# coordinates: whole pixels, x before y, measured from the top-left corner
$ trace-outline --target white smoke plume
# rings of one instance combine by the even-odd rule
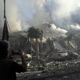
[[[80,25],[78,24],[74,25],[69,25],[67,26],[67,30],[70,30],[68,31],[73,30],[80,30]]]
[[[80,9],[80,0],[68,0],[70,1],[66,0],[6,0],[7,4],[6,6],[7,16],[9,24],[11,31],[18,31],[27,29],[31,26],[39,25],[42,24],[46,23],[55,24],[60,27],[65,28],[67,28],[67,26],[72,25],[73,25],[76,27],[74,28],[78,28],[74,25],[80,24],[80,13],[79,15]],[[3,25],[2,23],[3,19],[2,21],[3,11],[3,0],[0,0],[0,5],[1,3],[0,8],[1,8],[0,13],[1,11],[0,16],[0,21],[1,25]]]
[[[9,30],[13,32],[14,31],[18,31],[23,30],[21,28],[21,24],[20,19],[18,15],[18,11],[17,13],[18,10],[17,9],[16,2],[12,0],[6,0],[6,13],[8,24]],[[3,25],[4,21],[4,0],[0,0],[0,27],[2,27],[3,29],[4,23]]]
[[[51,31],[55,37],[61,37],[59,36],[66,37],[67,37],[66,34],[68,31],[59,27],[55,26],[57,25],[51,24],[51,29],[50,27]]]
[[[56,38],[63,37],[64,38],[68,36],[66,35],[68,31],[62,28],[55,26],[57,25],[51,24],[52,25],[48,24],[44,24],[42,25],[36,26],[37,29],[37,27],[40,28],[42,31],[43,29],[43,36],[47,38]]]
[[[8,20],[8,24],[10,31],[15,32],[13,31],[18,31],[22,30],[21,24],[21,20],[20,20],[17,7],[16,2],[15,0],[14,1],[12,0],[6,0],[6,15]]]
[[[51,30],[55,30],[53,31],[58,32],[63,34],[67,33],[67,30],[59,28],[58,26],[58,28],[53,24],[51,24]]]

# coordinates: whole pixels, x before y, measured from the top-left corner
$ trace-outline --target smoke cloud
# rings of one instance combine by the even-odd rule
[[[19,17],[17,5],[15,0],[14,1],[12,0],[6,0],[6,15],[8,20],[8,24],[10,31],[14,32],[12,31],[18,31],[22,30],[21,23],[21,19]]]
[[[80,28],[79,24],[80,26],[80,13],[79,15],[80,9],[80,0],[68,0],[70,1],[66,0],[5,0],[7,1],[6,8],[7,15],[9,27],[11,31],[18,31],[27,29],[31,26],[36,26],[38,25],[47,23],[54,24],[59,27],[61,27],[57,29],[63,29],[61,28],[68,30],[69,28],[75,29],[73,30],[78,29]],[[1,15],[0,13],[0,24],[1,24],[0,26],[3,26],[3,18],[2,20],[3,16],[2,18],[3,14],[3,0],[0,0],[1,8],[0,6],[1,10],[0,8]],[[74,28],[73,27],[74,25]]]

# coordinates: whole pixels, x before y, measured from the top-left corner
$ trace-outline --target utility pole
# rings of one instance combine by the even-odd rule
[[[4,0],[4,23],[2,36],[2,40],[7,40],[8,42],[9,36],[7,24],[6,11],[6,0]]]
[[[4,19],[6,19],[6,1],[4,0]]]

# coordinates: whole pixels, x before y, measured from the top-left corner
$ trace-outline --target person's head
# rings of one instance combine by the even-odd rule
[[[8,42],[4,41],[0,41],[0,59],[5,59],[7,57],[8,53]]]

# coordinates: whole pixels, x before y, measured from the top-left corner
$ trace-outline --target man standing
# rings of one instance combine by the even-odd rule
[[[26,65],[26,61],[24,55],[23,55],[21,51],[20,54],[19,54],[21,58],[22,62],[22,64],[21,65],[16,63],[17,62],[11,61],[13,60],[8,59],[8,43],[4,41],[0,41],[0,80],[16,80],[16,72],[20,72],[18,73],[23,72],[25,72],[27,68]]]

